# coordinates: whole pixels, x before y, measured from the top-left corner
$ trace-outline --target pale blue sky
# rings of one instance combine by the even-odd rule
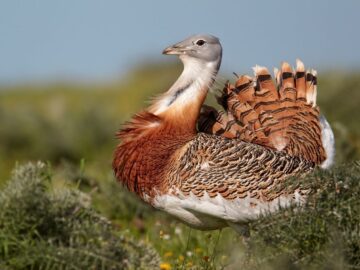
[[[189,0],[165,1],[65,0],[0,0],[0,83],[9,83],[31,80],[57,80],[61,79],[92,80],[112,79],[125,74],[130,69],[145,60],[171,61],[170,57],[160,55],[163,48],[194,33],[210,33],[220,38],[224,49],[222,71],[250,72],[251,65],[259,64],[272,67],[284,59],[295,63],[295,58],[299,57],[307,64],[321,70],[339,68],[343,69],[360,68],[360,1],[355,0],[339,1],[282,0],[272,1],[233,1]]]

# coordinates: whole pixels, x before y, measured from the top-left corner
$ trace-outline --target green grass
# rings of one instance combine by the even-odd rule
[[[112,154],[117,142],[114,135],[120,125],[134,113],[144,107],[151,96],[163,91],[175,80],[180,70],[178,65],[148,65],[135,70],[123,80],[93,85],[62,83],[0,87],[0,188],[5,186],[14,165],[38,160],[49,161],[52,165],[52,187],[61,189],[65,186],[76,188],[91,198],[91,207],[111,222],[113,227],[124,236],[153,245],[159,254],[163,263],[167,263],[174,268],[187,269],[191,267],[195,269],[237,269],[240,263],[244,269],[259,269],[327,268],[340,269],[352,265],[359,265],[358,258],[354,257],[359,239],[358,220],[346,212],[359,213],[358,204],[359,173],[356,165],[351,165],[354,160],[360,159],[360,118],[357,113],[360,102],[360,74],[332,73],[320,74],[318,96],[321,109],[333,127],[336,136],[337,164],[346,164],[326,173],[317,172],[307,179],[317,187],[324,187],[326,193],[314,194],[314,200],[299,214],[290,209],[252,224],[251,257],[239,236],[229,229],[223,229],[218,242],[219,232],[204,232],[193,230],[164,214],[145,205],[115,182],[111,169]],[[343,189],[341,194],[334,193],[334,183],[347,183],[355,191],[352,196],[350,190]]]

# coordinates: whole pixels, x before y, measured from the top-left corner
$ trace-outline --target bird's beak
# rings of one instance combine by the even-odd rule
[[[162,53],[165,55],[174,55],[181,54],[181,52],[179,48],[174,45],[175,46],[170,46],[164,49]]]
[[[165,49],[164,49],[162,53],[166,55],[179,55],[183,54],[187,51],[189,50],[189,49],[181,44],[177,43],[177,44],[170,46]]]

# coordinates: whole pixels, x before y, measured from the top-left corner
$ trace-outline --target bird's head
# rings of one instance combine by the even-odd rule
[[[184,40],[166,48],[163,52],[163,54],[172,55],[179,55],[180,60],[184,60],[190,58],[206,62],[220,62],[222,54],[222,48],[219,40],[217,37],[207,34],[199,34],[191,36]]]

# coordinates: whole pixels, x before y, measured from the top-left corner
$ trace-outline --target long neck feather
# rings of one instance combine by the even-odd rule
[[[183,57],[182,60],[184,64],[184,69],[182,73],[175,83],[170,88],[167,92],[160,96],[149,109],[149,112],[162,118],[174,124],[183,128],[188,128],[195,132],[196,123],[200,110],[209,89],[212,85],[219,68],[221,59],[213,62],[206,62],[191,58]]]

